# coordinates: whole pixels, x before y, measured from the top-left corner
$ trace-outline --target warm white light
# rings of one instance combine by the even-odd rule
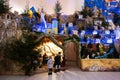
[[[57,54],[59,52],[63,53],[62,49],[56,45],[52,42],[47,42],[49,43],[44,43],[44,44],[37,47],[36,50],[42,49],[42,50],[41,54],[44,55],[42,54],[47,53],[47,55]]]
[[[85,33],[85,31],[83,29],[81,32],[81,35],[84,35]]]
[[[93,31],[93,35],[97,34],[97,31]]]
[[[112,39],[108,39],[107,42],[108,43],[112,43],[113,42]]]
[[[100,39],[96,39],[95,43],[100,43]]]
[[[110,32],[111,31],[107,30],[106,29],[105,34],[110,34]]]

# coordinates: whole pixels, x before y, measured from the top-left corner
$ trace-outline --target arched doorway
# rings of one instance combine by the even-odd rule
[[[75,44],[77,43],[70,41],[72,42],[67,43],[65,46],[65,52],[64,50],[65,54],[65,58],[67,59],[67,65],[71,67],[78,67],[78,60],[79,62],[78,58],[79,54],[78,56],[79,52],[78,54],[79,50],[79,49],[78,45],[80,44]]]

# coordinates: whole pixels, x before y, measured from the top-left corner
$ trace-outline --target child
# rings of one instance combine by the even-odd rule
[[[52,56],[49,56],[49,59],[47,63],[49,71],[48,69],[48,75],[52,75],[52,71],[53,65]]]
[[[55,63],[55,73],[58,72],[60,72],[61,64],[61,52],[57,52],[59,53],[55,56],[54,61],[55,59],[54,65]]]

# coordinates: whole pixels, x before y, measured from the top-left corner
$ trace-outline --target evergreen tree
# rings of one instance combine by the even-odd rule
[[[56,2],[54,10],[55,10],[55,13],[60,13],[60,12],[62,9],[62,7],[59,1],[57,0],[57,2]]]
[[[56,5],[55,3],[55,8],[54,8],[58,22],[58,30],[60,27],[60,13],[61,15],[60,11],[62,10],[62,7],[59,1],[57,0]]]
[[[0,0],[0,15],[6,13],[8,13],[10,8],[9,7],[6,3],[6,0]]]
[[[26,75],[28,75],[32,72],[31,71],[35,69],[36,65],[36,63],[34,66],[34,61],[37,61],[38,62],[37,65],[38,66],[39,66],[39,59],[38,61],[39,56],[40,56],[39,51],[35,51],[34,49],[37,44],[39,44],[35,41],[37,38],[37,36],[33,34],[29,33],[24,33],[26,34],[23,34],[22,38],[18,40],[16,39],[11,42],[13,43],[7,44],[6,48],[5,52],[6,50],[6,55],[7,57],[15,62],[17,62],[23,65],[22,70],[24,70]]]
[[[87,7],[86,7],[79,13],[83,15],[83,18],[86,18],[87,16],[92,17],[93,15],[93,13],[91,9]]]

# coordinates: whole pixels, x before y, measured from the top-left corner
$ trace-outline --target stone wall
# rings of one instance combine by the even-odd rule
[[[5,46],[3,46],[7,43],[5,42],[10,42],[11,38],[13,38],[13,37],[17,39],[19,39],[22,34],[22,32],[19,28],[18,30],[18,26],[15,24],[17,23],[15,19],[7,19],[5,16],[7,15],[2,15],[4,16],[0,16],[0,74],[9,74],[14,72],[18,72],[19,69],[20,71],[20,66],[16,65],[13,61],[11,61],[4,56],[5,52],[4,54],[4,50]]]
[[[80,60],[81,64],[81,69],[85,71],[120,71],[120,66],[119,62],[120,64],[120,59],[82,59]]]
[[[18,26],[18,23],[16,19],[12,19],[11,20],[12,16],[11,15],[7,14],[6,15],[0,16],[0,43],[5,41],[13,37],[19,38],[21,36],[22,32],[19,28],[21,26]],[[9,18],[7,17],[5,16],[9,16]],[[14,17],[16,16],[13,16],[13,18]],[[11,17],[11,18],[10,18],[10,17]]]

